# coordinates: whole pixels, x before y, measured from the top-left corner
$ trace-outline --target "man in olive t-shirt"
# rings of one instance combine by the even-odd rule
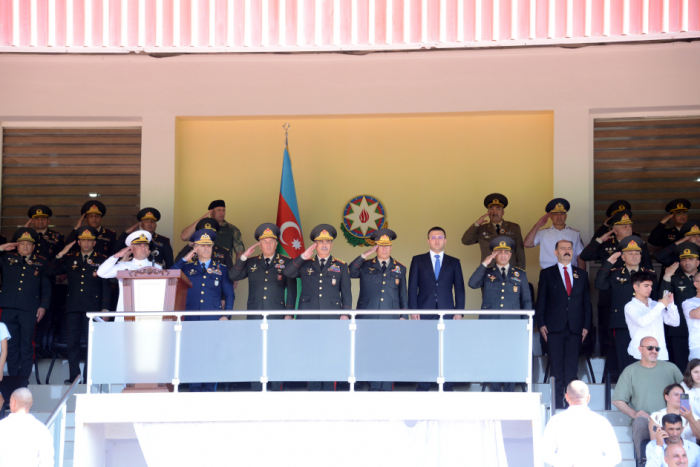
[[[638,466],[642,461],[645,452],[645,448],[649,441],[649,433],[648,426],[649,414],[667,407],[662,393],[666,386],[675,383],[679,383],[683,380],[683,376],[676,365],[663,361],[658,361],[659,345],[656,339],[652,337],[646,337],[641,340],[639,348],[642,360],[626,367],[620,376],[611,401],[619,411],[633,418],[632,427],[634,444]]]

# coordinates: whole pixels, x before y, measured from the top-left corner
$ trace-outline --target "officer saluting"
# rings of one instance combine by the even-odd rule
[[[20,228],[14,234],[11,242],[0,246],[0,258],[2,269],[3,284],[0,290],[0,307],[2,307],[2,322],[6,324],[11,336],[19,337],[9,340],[7,355],[8,372],[10,376],[27,376],[31,374],[34,350],[32,345],[36,323],[42,319],[49,305],[51,297],[51,284],[45,272],[48,262],[46,258],[34,253],[34,248],[39,235],[31,228]]]
[[[230,276],[233,269],[233,263],[231,257],[231,253],[229,249],[215,244],[212,249],[212,258],[217,261],[226,265]],[[220,227],[218,222],[212,218],[202,218],[196,225],[195,231],[206,230],[213,230],[217,235]],[[175,260],[177,261],[181,259],[191,251],[192,251],[194,244],[190,242],[182,248],[182,249],[178,254]],[[197,258],[196,253],[193,259]]]
[[[116,243],[114,251],[118,251],[126,246],[125,242],[128,235],[137,230],[144,230],[151,233],[152,239],[150,243],[150,257],[152,261],[159,264],[163,269],[167,269],[171,268],[174,262],[173,255],[173,250],[169,238],[156,233],[157,223],[161,217],[160,213],[156,208],[148,207],[141,210],[137,213],[136,217],[139,222],[131,227],[121,234]]]
[[[533,309],[533,304],[526,272],[519,267],[511,266],[510,262],[515,243],[511,237],[499,236],[491,241],[489,247],[492,251],[491,255],[487,256],[472,275],[468,282],[469,287],[473,289],[483,288],[483,294],[482,309],[504,310]],[[497,383],[491,382],[490,387],[491,391],[499,391],[514,392],[514,383]],[[480,315],[478,319],[520,319],[515,315]],[[492,268],[488,265],[495,260],[495,264]]]
[[[107,259],[105,255],[95,252],[94,248],[98,234],[97,230],[91,227],[83,227],[78,237],[80,251],[69,253],[75,242],[69,243],[49,262],[48,274],[67,274],[69,280],[66,305],[67,337],[67,350],[70,373],[70,378],[63,383],[70,384],[80,375],[80,342],[83,328],[87,329],[89,322],[85,312],[99,310],[108,311],[111,298],[111,288],[109,280],[100,278],[97,274],[97,269]],[[83,375],[83,382],[87,381],[87,355]]]
[[[314,244],[298,257],[292,260],[283,271],[283,275],[290,278],[301,278],[302,289],[299,304],[299,310],[319,310],[352,309],[352,298],[350,276],[346,263],[330,255],[333,241],[337,236],[337,231],[333,226],[326,224],[320,224],[311,231],[310,237]],[[308,382],[308,390],[313,391],[323,390],[328,391],[334,390],[334,382]],[[299,319],[335,319],[335,315],[300,315]],[[342,315],[339,319],[349,319],[348,315]],[[311,259],[314,250],[318,254]]]
[[[88,201],[81,207],[81,217],[76,225],[75,229],[71,233],[66,240],[68,243],[76,241],[78,236],[83,225],[83,220],[87,221],[88,226],[93,227],[99,234],[96,240],[95,251],[108,256],[112,256],[116,242],[117,237],[115,231],[101,226],[102,219],[106,212],[106,208],[104,204],[98,201]],[[77,247],[73,248],[77,251]]]
[[[407,268],[391,257],[392,243],[397,237],[394,231],[387,229],[381,229],[372,233],[370,238],[375,242],[374,246],[354,260],[349,267],[350,277],[360,279],[360,296],[357,303],[357,309],[372,310],[407,309],[408,305],[407,294]],[[363,314],[356,316],[361,319],[407,319],[408,315]],[[393,382],[386,382],[370,381],[369,386],[369,391],[391,391],[393,387]],[[376,251],[378,256],[370,260],[366,258]]]
[[[190,240],[195,246],[185,257],[177,261],[173,267],[175,269],[181,269],[185,276],[189,278],[193,286],[187,291],[186,304],[186,311],[209,311],[222,309],[222,295],[225,299],[224,310],[232,310],[235,297],[233,285],[229,278],[228,271],[225,265],[211,258],[212,248],[217,234],[210,230],[199,230],[194,233]],[[206,383],[190,383],[190,392],[215,392],[217,383],[208,382]],[[185,321],[228,320],[227,316],[206,315],[208,316],[186,316]],[[197,259],[193,259],[196,253]]]
[[[63,249],[65,241],[64,236],[60,233],[49,228],[49,219],[52,215],[52,211],[48,206],[42,205],[35,205],[28,209],[28,216],[30,219],[25,226],[33,229],[37,232],[38,238],[35,248],[35,253],[50,260],[60,251]]]
[[[666,205],[665,210],[669,214],[663,218],[651,232],[648,239],[649,244],[661,247],[665,247],[673,243],[682,238],[681,230],[688,219],[687,213],[691,206],[690,200],[679,198],[672,201]]]

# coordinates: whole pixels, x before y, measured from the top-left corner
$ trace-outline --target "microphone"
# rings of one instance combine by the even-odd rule
[[[159,251],[156,249],[151,253],[152,259],[152,267],[156,266],[155,265],[155,257],[159,255]]]

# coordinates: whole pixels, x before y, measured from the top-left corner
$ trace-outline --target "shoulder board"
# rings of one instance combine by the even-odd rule
[[[64,256],[65,258],[72,257],[77,257],[79,256],[79,252],[73,252],[69,253]]]
[[[105,259],[108,258],[107,255],[101,254],[103,253],[95,252],[94,253],[96,257],[100,257]],[[79,253],[76,253],[76,257],[78,254]]]
[[[640,270],[648,272],[651,272],[655,274],[655,272],[656,271],[652,270],[642,267],[640,267]]]
[[[400,262],[394,259],[393,258],[394,263],[400,265],[400,266],[405,267],[405,265],[404,265]]]
[[[108,233],[114,233],[116,236],[116,231],[110,229],[104,228],[103,227],[103,232]]]
[[[57,231],[52,229],[48,229],[47,233],[48,232],[52,232],[51,233],[56,235],[58,236],[62,236],[62,234],[61,233]]]
[[[619,267],[621,268],[617,268],[611,269],[610,273],[611,272],[620,271],[624,269],[625,268]]]
[[[156,237],[164,240],[169,242],[169,238],[159,234],[155,234]]]
[[[291,259],[291,257],[286,254],[282,253],[277,253],[278,257],[287,259]]]
[[[34,254],[34,257],[37,258],[45,260],[47,259],[45,257],[38,254]]]
[[[345,265],[346,263],[343,261],[335,257],[334,256],[333,261],[338,262]]]
[[[187,264],[192,264],[196,262],[195,258],[194,260],[195,257],[191,258],[188,262],[187,260]]]
[[[228,251],[229,251],[229,248],[221,246],[215,245],[216,246],[221,249]]]
[[[260,255],[254,255],[256,256],[252,256],[247,259],[258,259],[262,256]]]
[[[513,269],[517,269],[521,271],[525,271],[525,269],[515,266],[513,266]]]

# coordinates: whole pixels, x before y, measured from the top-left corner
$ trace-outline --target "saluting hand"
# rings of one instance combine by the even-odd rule
[[[133,232],[138,229],[140,230],[141,228],[141,222],[139,222],[125,231],[127,232],[125,233],[129,234]]]
[[[183,260],[189,262],[193,257],[196,253],[196,246],[198,245],[195,245],[190,252],[187,253],[183,258]]]
[[[78,223],[76,225],[75,230],[77,230],[81,227],[86,214],[84,212],[78,221]]]
[[[376,252],[379,246],[379,245],[376,244],[362,254],[365,256],[363,257],[367,258],[368,257],[375,252]]]
[[[483,225],[489,222],[488,216],[489,218],[489,214],[487,211],[487,213],[480,217],[475,223],[477,225]]]
[[[128,252],[131,252],[131,246],[127,246],[118,252],[113,255],[117,258],[121,258],[125,256]]]
[[[486,257],[482,263],[485,267],[488,267],[495,258],[497,256],[497,252],[493,252],[488,256]]]
[[[9,251],[13,250],[17,247],[18,243],[19,242],[11,242],[13,243],[8,243],[1,245],[0,246],[0,251]]]
[[[64,248],[60,253],[56,255],[56,258],[60,259],[61,258],[70,251],[74,244],[75,246],[76,241],[72,241],[71,243],[67,244]]]
[[[602,243],[606,241],[611,238],[611,237],[614,233],[615,232],[611,230],[600,237],[599,238],[599,239],[601,242]]]
[[[317,247],[317,244],[314,242],[310,247],[306,249],[304,253],[301,254],[302,259],[307,260],[311,258]]]
[[[204,215],[200,217],[200,220],[211,216],[213,212],[213,210],[208,210]]]
[[[667,267],[664,273],[664,278],[668,278],[669,282],[671,277],[675,273],[679,266],[679,262],[674,262],[671,266]]]
[[[620,252],[616,252],[609,256],[609,257],[607,261],[611,263],[611,264],[615,264],[622,253]]]
[[[668,214],[670,215],[665,216],[661,221],[662,224],[666,224],[673,216],[673,214]]]
[[[240,259],[244,261],[250,257],[254,251],[259,245],[260,244],[259,242],[254,244],[250,247],[242,254]]]
[[[538,220],[535,226],[538,228],[540,228],[547,224],[550,218],[550,214],[548,213],[547,213]]]
[[[27,228],[33,227],[33,219],[31,218],[26,222],[24,227]]]

